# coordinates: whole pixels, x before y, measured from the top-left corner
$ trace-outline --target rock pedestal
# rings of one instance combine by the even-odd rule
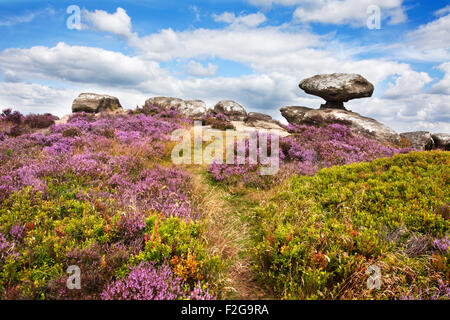
[[[340,109],[345,110],[344,103],[354,99],[369,97],[371,97],[374,91],[374,86],[370,82],[360,75],[356,74],[351,74],[336,73],[332,74],[319,75],[303,80],[298,86],[307,93],[313,95],[318,96],[326,100],[326,103],[321,106],[321,109]]]

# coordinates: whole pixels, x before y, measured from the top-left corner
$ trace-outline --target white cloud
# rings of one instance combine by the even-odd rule
[[[440,81],[432,87],[431,92],[434,93],[450,95],[450,62],[448,62],[441,64],[438,68],[446,73],[445,74],[441,81]]]
[[[16,105],[22,105],[26,108],[42,106],[47,94],[50,98],[49,109],[53,106],[52,99],[60,99],[68,113],[75,94],[65,99],[65,92],[27,85],[20,82],[38,79],[48,79],[69,82],[77,93],[91,91],[110,94],[119,97],[125,106],[142,105],[146,98],[158,95],[175,96],[185,99],[204,99],[210,106],[223,99],[232,99],[242,103],[249,111],[263,111],[280,120],[279,108],[288,105],[301,105],[311,107],[319,107],[323,100],[303,93],[298,87],[298,81],[315,74],[337,72],[359,73],[375,84],[376,88],[391,76],[397,77],[382,97],[379,91],[377,97],[352,101],[347,104],[349,108],[364,115],[373,117],[403,131],[428,127],[435,131],[448,131],[449,110],[447,104],[448,96],[443,95],[447,80],[436,86],[436,94],[426,94],[422,92],[425,85],[431,81],[428,74],[414,71],[410,65],[380,58],[358,59],[354,57],[354,43],[350,49],[343,43],[333,44],[328,36],[320,36],[309,31],[290,26],[260,26],[261,18],[230,14],[215,17],[229,24],[224,29],[192,29],[181,31],[166,29],[143,37],[133,34],[131,21],[126,12],[118,9],[115,14],[96,14],[96,30],[110,32],[127,40],[128,45],[135,49],[135,57],[102,49],[69,45],[61,43],[54,47],[35,47],[28,49],[7,49],[0,53],[0,69],[3,79],[14,83],[6,83],[0,93],[0,103],[8,103],[16,96]],[[231,77],[216,76],[217,68],[212,62],[207,65],[198,63],[206,58],[217,58],[237,62],[253,69],[254,74]],[[159,62],[170,62],[177,59],[188,60],[186,71],[197,78],[179,79],[159,66]],[[99,22],[104,17],[106,21],[113,18],[122,21],[116,28]],[[30,92],[29,99],[17,93],[22,91],[22,86]],[[290,1],[276,1],[286,4]],[[442,64],[443,71],[448,66]]]
[[[442,48],[448,49],[450,46],[448,39],[450,39],[450,14],[442,17],[438,19],[420,27],[416,30],[408,34],[411,41],[414,41],[415,45],[425,50],[439,49]]]
[[[405,70],[400,74],[396,76],[395,84],[390,83],[389,88],[385,91],[384,96],[393,99],[412,96],[422,91],[426,84],[430,83],[432,80],[428,74],[424,72],[416,72],[412,70]]]
[[[406,21],[406,15],[402,6],[403,0],[331,0],[309,1],[309,0],[304,3],[300,4],[294,13],[294,17],[300,21],[306,23],[315,22],[331,24],[350,24],[356,26],[366,26],[368,17],[367,10],[369,6],[378,6],[381,11],[381,15],[384,19],[388,18],[388,23],[393,24],[397,24]]]
[[[366,26],[367,20],[369,16],[367,12],[368,7],[374,5],[379,7],[381,11],[381,18],[387,20],[389,24],[396,24],[406,22],[407,18],[403,5],[403,0],[248,0],[248,2],[256,6],[268,8],[275,4],[286,6],[295,6],[297,7],[294,13],[294,18],[301,22],[306,23],[316,22],[330,24],[349,24],[355,26]]]
[[[450,5],[447,5],[447,6],[441,9],[436,11],[435,14],[437,16],[442,16],[447,14],[450,13]]]
[[[218,70],[218,66],[210,63],[206,66],[204,66],[200,63],[192,60],[187,64],[187,71],[189,75],[195,76],[206,77],[210,77],[215,76]]]
[[[74,98],[78,95],[73,89],[55,89],[45,85],[22,83],[4,83],[0,82],[0,109],[2,110],[8,108],[17,109],[26,114],[31,113],[45,113],[50,112],[55,115],[62,116],[70,112],[70,107]]]
[[[114,14],[110,14],[105,11],[101,10],[95,10],[93,13],[87,10],[83,10],[83,23],[84,21],[83,29],[87,29],[104,32],[108,32],[120,37],[124,37],[127,38],[132,36],[132,28],[131,19],[128,15],[125,10],[119,7]]]
[[[35,19],[39,16],[46,14],[50,15],[55,13],[55,11],[51,8],[49,7],[44,9],[31,12],[28,12],[21,15],[2,17],[0,19],[0,27],[4,26],[9,27],[19,24],[32,22]]]
[[[256,27],[264,23],[267,19],[265,15],[259,12],[253,14],[236,16],[234,13],[229,12],[225,12],[220,15],[213,14],[214,22],[223,22],[229,24],[234,27],[241,26],[252,27]]]
[[[450,14],[445,15],[425,25],[420,26],[419,28],[411,32],[407,36],[408,40],[408,44],[413,48],[422,52],[422,54],[427,55],[427,53],[437,50],[443,50],[449,57],[450,45],[450,41],[447,39],[450,39]]]
[[[120,53],[97,48],[77,46],[70,46],[64,43],[58,43],[55,47],[51,48],[39,46],[28,49],[21,49],[11,48],[0,52],[0,68],[6,80],[12,80],[16,81],[32,79],[53,79],[78,83],[90,83],[114,86],[135,86],[147,80],[157,78],[165,75],[156,62],[143,61],[138,57],[130,57]]]

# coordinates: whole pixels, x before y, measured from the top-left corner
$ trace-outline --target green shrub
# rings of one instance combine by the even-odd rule
[[[255,269],[263,281],[281,298],[294,299],[340,298],[344,299],[363,298],[399,298],[403,295],[421,294],[434,291],[441,281],[448,282],[445,273],[433,267],[431,239],[448,236],[450,223],[437,209],[450,202],[449,152],[415,152],[405,155],[397,155],[390,159],[379,159],[372,162],[324,169],[313,177],[295,176],[286,181],[272,198],[256,210],[257,217],[254,255]],[[385,282],[380,290],[368,290],[366,284],[368,277],[365,273],[370,265],[380,265]],[[407,256],[411,252],[417,252],[415,257]],[[421,250],[411,250],[412,244]]]

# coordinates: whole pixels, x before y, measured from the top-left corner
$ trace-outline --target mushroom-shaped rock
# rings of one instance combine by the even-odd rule
[[[75,99],[72,105],[72,113],[81,112],[92,113],[107,112],[111,112],[122,109],[122,107],[118,99],[118,98],[112,96],[92,93],[82,93]]]
[[[413,132],[401,133],[400,136],[407,139],[409,141],[412,148],[423,151],[427,150],[431,150],[433,149],[435,144],[433,139],[431,133],[424,131],[416,131],[418,132]]]
[[[335,73],[333,74],[327,74],[319,75],[303,80],[298,86],[307,93],[313,95],[320,97],[327,101],[326,103],[321,106],[322,109],[327,108],[344,109],[345,111],[344,103],[350,100],[360,98],[371,97],[374,91],[374,86],[370,82],[360,75],[354,74]]]
[[[241,105],[236,102],[229,100],[224,100],[217,103],[214,108],[214,112],[217,114],[223,114],[229,117],[230,120],[237,121],[243,121],[245,120],[247,116],[247,112],[245,110]]]
[[[443,133],[439,133],[437,134],[433,134],[432,137],[435,143],[435,147],[441,149],[448,151],[450,151],[450,134]]]
[[[371,118],[364,117],[356,113],[345,110],[333,109],[314,109],[303,107],[287,107],[280,110],[282,114],[290,124],[309,125],[320,127],[335,123],[341,124],[346,126],[355,134],[364,136],[368,138],[376,140],[383,144],[392,145],[397,145],[400,141],[400,136],[395,131]]]

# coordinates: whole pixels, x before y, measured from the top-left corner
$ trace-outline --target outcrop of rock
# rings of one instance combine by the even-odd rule
[[[437,148],[442,149],[448,151],[450,151],[450,134],[440,133],[436,134],[433,134],[432,137],[434,141],[436,149]]]
[[[285,137],[291,134],[276,121],[272,120],[273,121],[266,121],[258,120],[253,122],[235,121],[231,121],[234,127],[237,132],[242,132],[265,131],[269,131],[278,135],[278,136]]]
[[[347,126],[353,133],[365,136],[365,137],[376,140],[384,144],[395,145],[400,142],[400,135],[395,132],[395,131],[371,118],[364,117],[356,113],[344,110],[334,109],[313,109],[305,107],[287,107],[281,109],[281,113],[290,124],[309,125],[320,127],[335,123],[341,124]]]
[[[92,93],[82,93],[75,99],[72,105],[72,113],[80,112],[93,113],[108,112],[112,112],[118,110],[122,110],[122,107],[117,97]]]
[[[187,100],[186,102],[185,100],[186,108],[183,110],[178,109],[181,113],[188,117],[191,117],[195,119],[201,119],[209,110],[209,109],[205,102],[201,100]]]
[[[327,74],[319,75],[303,80],[298,86],[307,93],[313,95],[318,96],[326,100],[326,104],[321,105],[322,109],[328,108],[341,109],[345,110],[344,103],[349,101],[349,100],[361,98],[371,97],[374,91],[374,86],[366,79],[360,75],[354,74],[335,73],[333,74]]]
[[[435,144],[434,140],[429,132],[423,131],[416,131],[418,132],[413,132],[401,133],[400,136],[405,138],[409,141],[412,148],[423,151],[427,150],[431,150],[434,148]]]
[[[235,121],[244,121],[247,117],[247,113],[246,111],[241,105],[234,101],[228,100],[225,100],[218,102],[214,107],[213,111],[217,114],[223,114],[227,116],[230,120]]]
[[[149,99],[145,102],[145,106],[154,106],[159,108],[168,110],[173,109],[177,110],[179,112],[184,116],[189,117],[196,119],[200,119],[208,112],[208,108],[205,102],[201,100],[183,100],[178,98],[168,97],[154,97]]]
[[[270,115],[262,114],[263,113],[249,112],[245,121],[246,122],[263,121],[269,121],[267,122],[273,121],[272,117]]]

